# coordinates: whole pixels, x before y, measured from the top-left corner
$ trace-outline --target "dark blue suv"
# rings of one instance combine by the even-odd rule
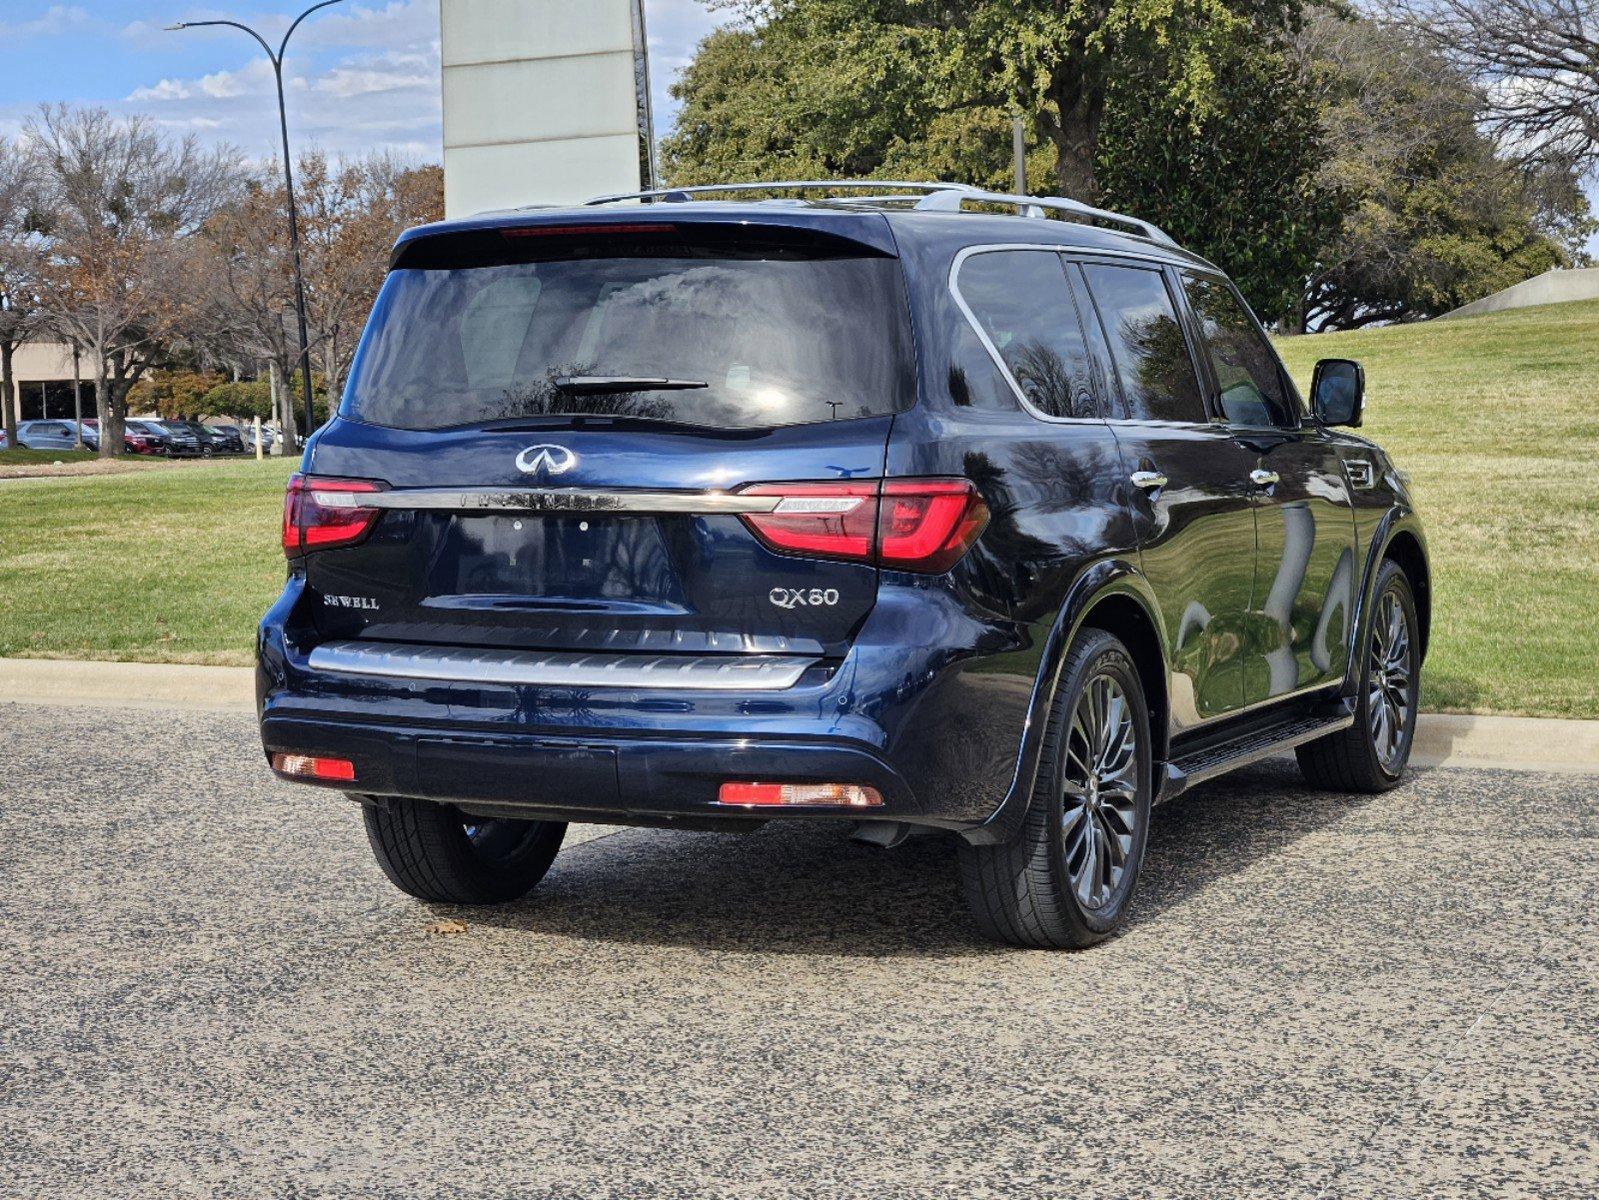
[[[695,829],[749,829],[769,819],[843,818],[872,843],[943,830],[960,840],[963,882],[979,925],[992,936],[1024,945],[1082,947],[1112,933],[1129,909],[1154,805],[1228,769],[1292,748],[1314,785],[1375,792],[1400,779],[1413,737],[1431,597],[1425,543],[1402,476],[1358,427],[1364,382],[1357,363],[1322,361],[1308,412],[1262,331],[1224,274],[1145,223],[1064,200],[996,195],[952,184],[746,185],[609,198],[578,209],[510,211],[424,227],[400,238],[335,419],[316,434],[289,489],[283,530],[289,581],[260,627],[258,687],[263,745],[279,775],[344,790],[361,803],[376,857],[396,886],[430,902],[489,903],[520,898],[546,873],[570,820]]]

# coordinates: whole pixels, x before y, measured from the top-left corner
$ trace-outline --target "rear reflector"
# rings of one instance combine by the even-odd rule
[[[378,510],[353,506],[351,496],[384,490],[384,485],[374,481],[321,478],[296,474],[290,477],[286,493],[282,533],[282,543],[285,554],[292,559],[312,550],[352,545],[363,539],[377,520]]]
[[[273,753],[271,757],[271,768],[280,774],[292,777],[328,781],[349,782],[355,779],[354,764],[348,760],[282,753]]]
[[[876,788],[842,784],[781,784],[726,782],[719,789],[718,804],[726,806],[753,807],[788,806],[828,806],[858,808],[882,806],[883,798]]]
[[[901,570],[940,574],[955,564],[974,543],[986,524],[990,511],[969,479],[914,478],[869,482],[759,484],[741,489],[741,495],[782,497],[772,512],[741,514],[743,520],[767,547],[779,553],[874,562]]]

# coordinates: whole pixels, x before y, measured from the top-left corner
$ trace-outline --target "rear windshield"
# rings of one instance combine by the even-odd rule
[[[720,428],[754,428],[840,420],[891,413],[906,406],[910,391],[909,340],[898,262],[894,258],[802,253],[790,249],[749,252],[656,244],[633,254],[391,271],[379,297],[345,394],[343,414],[368,423],[412,429],[428,429],[526,417],[563,416],[627,417]]]

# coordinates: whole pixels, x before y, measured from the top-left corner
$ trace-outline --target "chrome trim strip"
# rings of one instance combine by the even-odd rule
[[[488,487],[399,489],[364,493],[317,490],[314,485],[310,490],[319,505],[331,508],[351,508],[509,512],[685,514],[701,515],[773,512],[783,498],[775,495],[746,496],[720,492],[560,489],[524,489]]]
[[[308,666],[317,671],[394,679],[489,685],[536,685],[587,688],[599,687],[707,691],[776,691],[790,688],[817,659],[796,656],[615,654],[435,647],[414,644],[336,641],[312,649]]]

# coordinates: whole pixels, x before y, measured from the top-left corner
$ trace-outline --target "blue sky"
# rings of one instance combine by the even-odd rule
[[[169,0],[0,0],[0,133],[12,133],[41,102],[95,103],[120,113],[143,112],[173,131],[236,145],[255,158],[275,154],[277,133],[270,69],[259,46],[232,29],[167,32],[162,27],[179,21],[223,17],[240,20],[263,31],[281,30],[312,0],[261,1],[239,4],[208,4]],[[297,149],[315,146],[340,156],[383,148],[422,162],[440,160],[438,0],[351,0],[314,16],[295,34],[288,61],[290,130]],[[710,12],[699,0],[646,0],[658,129],[664,132],[673,112],[665,87],[690,56],[696,42],[727,14]]]

